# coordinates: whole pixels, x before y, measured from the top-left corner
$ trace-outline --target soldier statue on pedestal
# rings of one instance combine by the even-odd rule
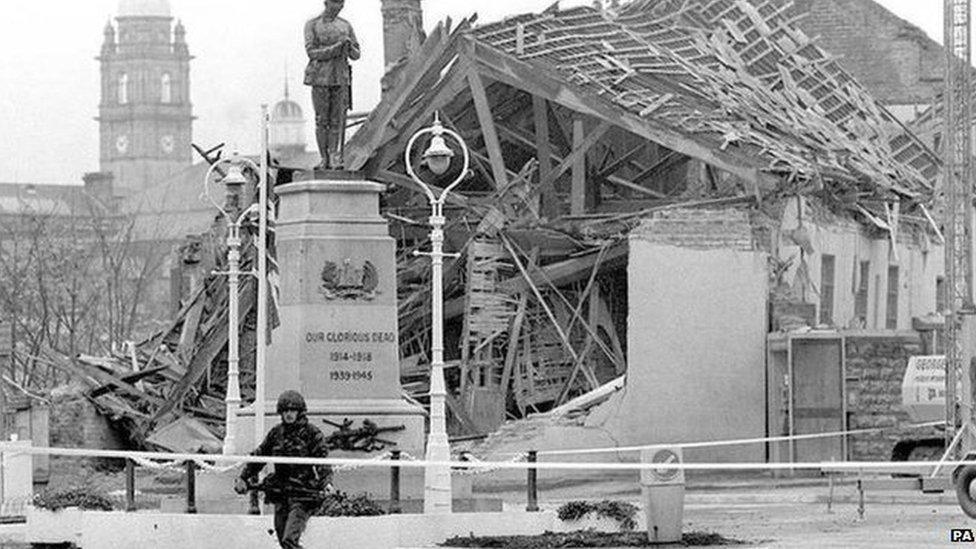
[[[316,119],[316,137],[322,161],[318,170],[341,169],[347,112],[351,107],[351,69],[349,61],[360,59],[360,46],[349,22],[337,16],[344,6],[344,0],[324,0],[324,12],[306,23],[304,33],[306,50],[309,58],[304,81],[306,85],[312,86],[312,96]]]

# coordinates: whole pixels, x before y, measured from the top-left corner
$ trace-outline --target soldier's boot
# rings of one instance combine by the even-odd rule
[[[321,163],[316,168],[322,170],[327,170],[331,169],[331,160],[330,135],[331,133],[327,126],[319,122],[316,127],[316,138],[321,159]]]
[[[329,161],[332,169],[342,169],[344,162],[343,156],[344,142],[344,136],[342,131],[337,131],[333,130],[329,132],[329,154],[330,156]]]

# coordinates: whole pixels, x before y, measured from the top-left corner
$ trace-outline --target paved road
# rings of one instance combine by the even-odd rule
[[[961,546],[949,542],[950,528],[976,528],[976,522],[962,514],[951,495],[933,496],[907,492],[868,494],[864,519],[858,517],[856,493],[851,485],[836,487],[831,513],[827,511],[826,498],[828,492],[826,486],[790,486],[785,488],[747,487],[732,489],[689,490],[686,496],[685,531],[711,532],[750,542],[746,547],[777,548],[909,549]],[[570,499],[623,499],[638,503],[637,493],[625,483],[561,488],[541,493],[544,506],[553,508]],[[508,509],[524,508],[524,493],[514,492],[491,494],[504,500]],[[24,549],[24,545],[4,543],[4,528],[0,526],[0,549]]]
[[[857,509],[857,492],[852,484],[835,486],[830,513],[827,508],[829,490],[825,484],[815,483],[774,488],[743,485],[732,489],[694,489],[686,492],[685,531],[712,532],[751,543],[745,547],[780,548],[841,548],[845,549],[959,547],[958,543],[949,543],[950,530],[954,528],[972,528],[976,533],[976,521],[965,516],[955,502],[954,494],[928,495],[915,492],[867,492],[864,518],[860,518]],[[640,502],[637,491],[629,483],[611,482],[602,484],[554,489],[542,494],[545,506],[555,507],[570,499],[624,499],[636,504]],[[513,492],[500,494],[510,509],[524,506],[524,495]]]
[[[823,504],[690,504],[685,511],[685,529],[716,532],[729,537],[755,542],[750,546],[769,548],[841,548],[850,549],[873,548],[922,548],[948,546],[959,546],[949,542],[950,528],[976,528],[976,522],[963,515],[957,506],[942,504],[931,505],[914,503],[869,505],[864,518],[860,520],[855,506],[851,504],[837,506],[828,514]]]

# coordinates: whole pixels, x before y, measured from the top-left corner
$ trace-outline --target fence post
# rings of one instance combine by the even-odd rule
[[[400,488],[400,467],[395,465],[391,466],[390,487],[390,501],[388,510],[390,514],[397,514],[401,513]],[[393,450],[391,453],[391,461],[399,461],[401,457],[401,450]]]
[[[539,511],[538,502],[537,477],[537,469],[533,467],[527,468],[527,503],[526,512],[535,512]],[[531,464],[537,462],[537,451],[532,450],[528,452],[527,458],[527,462]]]
[[[126,504],[125,508],[126,512],[132,512],[136,510],[135,495],[135,462],[131,459],[126,459],[125,466],[125,478]]]
[[[195,483],[196,463],[191,460],[186,462],[187,487],[187,491],[186,514],[196,514],[197,512],[196,504]]]

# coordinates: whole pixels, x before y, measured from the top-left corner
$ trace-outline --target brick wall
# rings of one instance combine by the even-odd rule
[[[743,251],[751,251],[755,249],[751,224],[748,212],[733,208],[711,210],[703,209],[677,209],[659,212],[651,218],[644,221],[640,227],[630,234],[645,241],[682,247],[700,249],[731,249]]]
[[[895,427],[909,423],[908,415],[901,407],[901,385],[909,357],[922,354],[921,338],[915,333],[877,335],[846,335],[846,383],[849,429],[853,430],[883,427]],[[897,429],[881,433],[850,436],[849,441],[850,459],[857,461],[872,460],[888,460],[896,443],[901,439],[939,437],[940,433],[933,429]]]
[[[900,18],[872,0],[795,0],[795,11],[806,16],[796,23],[808,36],[819,37],[818,46],[839,57],[838,62],[875,97],[886,104],[911,104],[922,103],[939,91],[943,68],[942,47],[916,26]]]

